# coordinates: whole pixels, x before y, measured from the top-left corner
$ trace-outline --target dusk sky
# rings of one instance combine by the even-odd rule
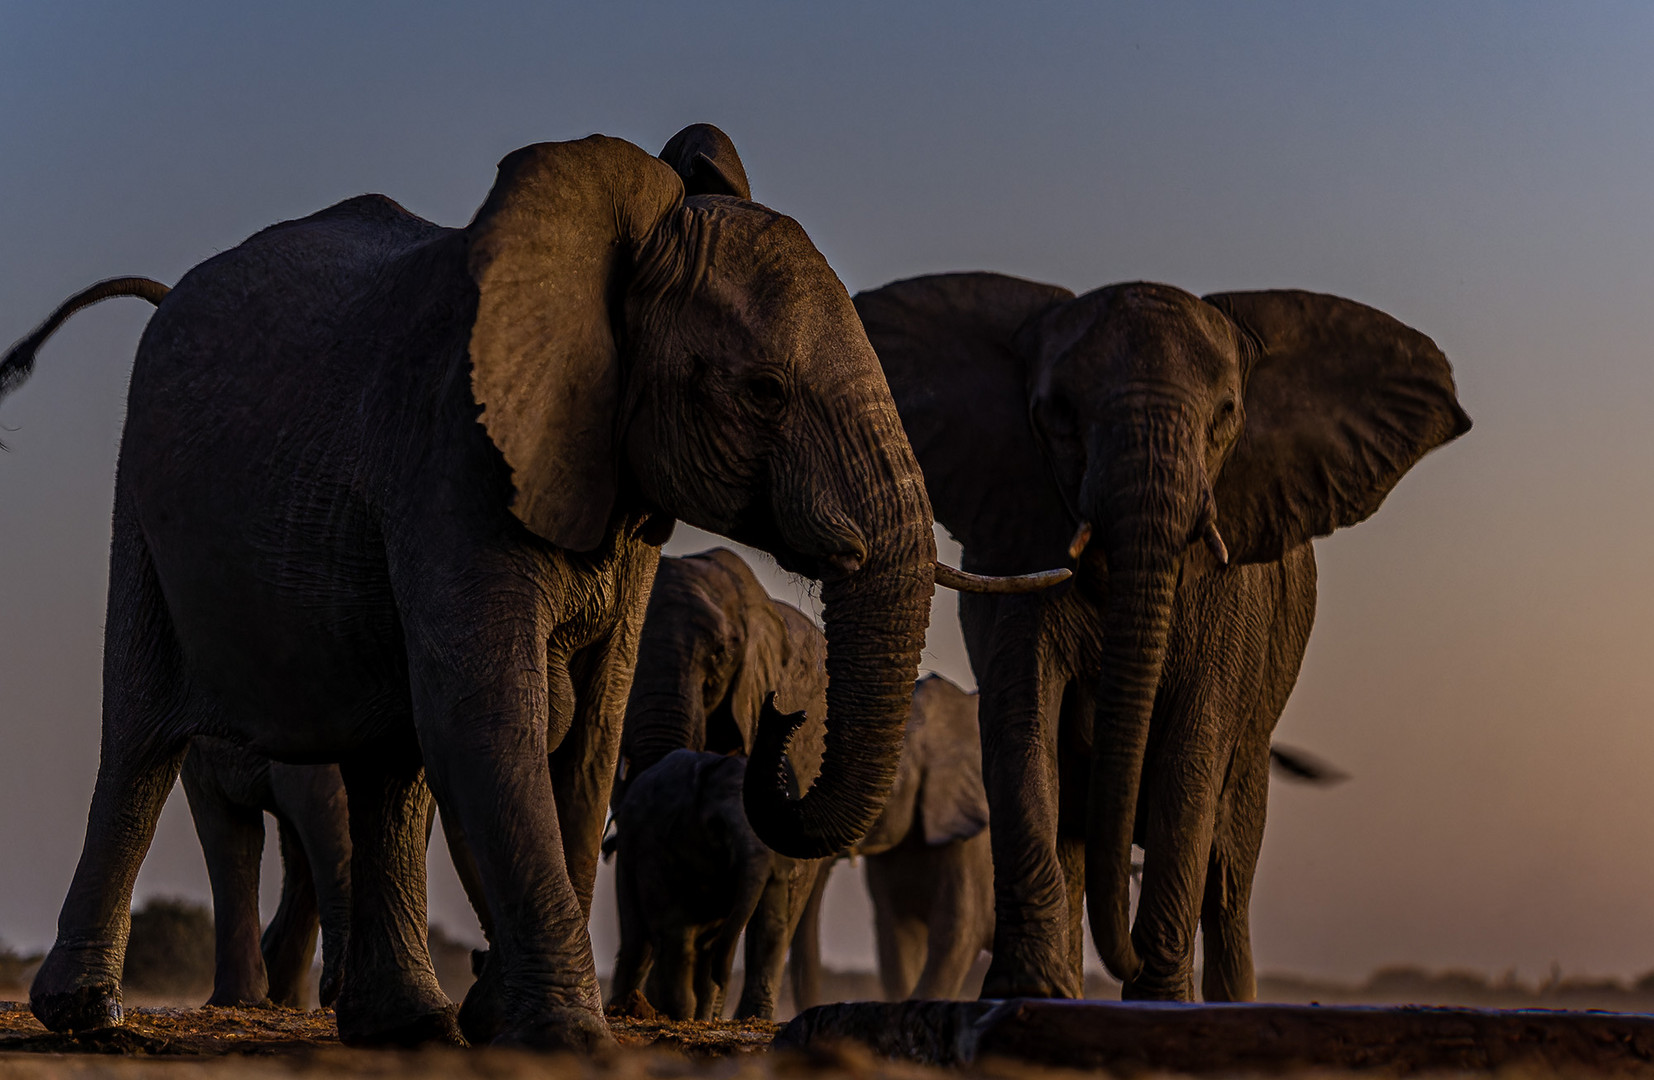
[[[498,159],[523,144],[605,132],[655,151],[685,123],[715,122],[737,142],[757,199],[798,219],[852,291],[931,271],[993,269],[1083,290],[1122,280],[1161,280],[1197,292],[1294,286],[1373,304],[1433,337],[1451,360],[1474,431],[1417,465],[1371,521],[1319,542],[1320,609],[1302,675],[1277,734],[1353,774],[1332,790],[1275,784],[1252,912],[1258,970],[1356,978],[1383,964],[1630,976],[1654,969],[1654,429],[1654,5],[1626,3],[660,4],[38,4],[0,0],[0,346],[25,333],[67,295],[102,277],[136,273],[169,281],[264,226],[363,192],[382,192],[439,224],[464,225],[488,191]],[[0,411],[0,718],[0,940],[45,947],[77,858],[98,755],[101,644],[113,471],[130,363],[149,306],[123,299],[81,314],[43,350],[35,376]],[[168,804],[137,895],[209,895],[182,791]],[[827,963],[871,968],[874,948],[858,871],[842,866],[828,907]],[[950,594],[940,593],[924,665],[971,686]],[[438,844],[433,853],[431,920],[466,938],[477,926]],[[593,936],[600,970],[613,962],[612,900],[601,894]],[[693,551],[717,541],[681,528],[668,551]],[[805,589],[769,564],[766,578],[785,600]]]

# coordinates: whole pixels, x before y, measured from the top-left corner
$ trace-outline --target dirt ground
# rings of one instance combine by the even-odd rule
[[[823,1053],[770,1052],[767,1047],[781,1025],[760,1021],[671,1023],[610,1018],[621,1050],[599,1057],[536,1054],[493,1049],[402,1052],[348,1049],[339,1044],[331,1012],[258,1009],[140,1007],[130,1009],[124,1028],[78,1039],[48,1033],[30,1014],[25,1002],[0,1002],[0,1080],[51,1078],[142,1080],[177,1077],[195,1080],[346,1077],[415,1080],[442,1078],[501,1080],[928,1080],[966,1076],[989,1080],[1072,1079],[1079,1075],[1015,1067],[947,1071],[879,1059],[860,1047],[842,1044]]]

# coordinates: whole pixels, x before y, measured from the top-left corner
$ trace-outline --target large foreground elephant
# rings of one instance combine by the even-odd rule
[[[351,852],[345,790],[336,765],[285,765],[215,737],[195,738],[182,766],[182,781],[205,860],[212,892],[215,930],[215,983],[208,1005],[255,1005],[264,1002],[304,1009],[319,925],[322,936],[323,969],[319,988],[320,1004],[333,1005],[340,985],[349,926]],[[261,937],[259,929],[259,880],[267,812],[277,820],[283,877],[279,907]]]
[[[982,752],[992,819],[996,917],[994,954],[984,996],[1077,996],[1081,991],[1082,901],[1103,960],[1133,998],[1190,999],[1196,924],[1205,928],[1204,996],[1228,1001],[1255,995],[1247,910],[1266,809],[1270,735],[1294,683],[1314,615],[1315,565],[1310,540],[1367,518],[1421,455],[1468,430],[1445,358],[1428,337],[1367,306],[1330,296],[1288,290],[1198,297],[1168,286],[1130,283],[1083,294],[992,273],[914,278],[857,296],[856,305],[880,358],[940,520],[962,544],[966,568],[1005,573],[1074,559],[1078,579],[1040,597],[961,597],[961,622],[981,693]],[[1136,924],[1127,921],[1132,843],[1147,852]]]
[[[800,799],[786,790],[781,762],[795,717],[763,716],[744,796],[757,833],[784,854],[818,858],[857,840],[878,815],[892,778],[936,573],[928,500],[879,367],[844,289],[796,221],[731,195],[687,196],[678,173],[628,142],[595,136],[513,152],[470,225],[445,229],[372,194],[269,228],[190,271],[175,289],[129,279],[79,294],[0,360],[0,394],[25,378],[45,337],[80,305],[113,294],[160,299],[134,360],[116,482],[106,634],[101,758],[83,851],[49,952],[30,991],[33,1013],[57,1032],[117,1025],[132,885],[191,737],[220,736],[283,762],[338,762],[350,802],[352,920],[337,1022],[346,1042],[507,1041],[568,1048],[609,1042],[585,923],[639,627],[660,544],[677,518],[771,552],[786,569],[821,580],[829,651],[828,736],[821,777]],[[424,931],[426,791],[422,771],[450,826],[467,842],[492,924],[494,960],[456,1015],[433,974]]]

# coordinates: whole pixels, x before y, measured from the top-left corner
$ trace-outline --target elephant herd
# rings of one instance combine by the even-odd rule
[[[992,273],[930,274],[851,296],[796,221],[753,201],[736,149],[716,127],[692,125],[655,157],[618,138],[535,144],[508,155],[471,223],[443,228],[371,194],[268,228],[192,269],[171,289],[144,278],[111,279],[73,296],[0,360],[0,397],[25,380],[45,339],[80,307],[116,295],[156,303],[134,359],[115,484],[99,768],[83,850],[30,1006],[56,1032],[116,1026],[132,888],[163,804],[181,770],[212,878],[218,926],[217,1000],[292,1000],[322,924],[324,987],[350,1044],[489,1042],[582,1049],[610,1041],[587,928],[599,858],[614,850],[623,939],[614,985],[682,1016],[719,1012],[741,929],[747,934],[745,1013],[773,1009],[787,945],[808,971],[825,872],[840,854],[866,854],[887,991],[945,995],[991,942],[984,997],[1081,995],[1084,922],[1128,998],[1192,1000],[1196,928],[1204,930],[1207,999],[1254,996],[1247,907],[1265,819],[1271,733],[1296,678],[1315,610],[1314,539],[1366,519],[1421,456],[1468,430],[1446,359],[1427,336],[1352,300],[1293,290],[1197,295],[1139,282],[1083,293]],[[437,985],[426,942],[425,851],[435,814],[491,946],[457,1010]],[[659,551],[678,519],[771,554],[783,569],[820,582],[823,627],[770,600],[729,552],[662,560]],[[916,676],[935,585],[954,588],[979,698]],[[277,816],[286,876],[280,910],[260,942],[254,884],[264,811]],[[936,562],[934,523],[962,544],[961,569]],[[1130,918],[1133,845],[1143,849],[1141,899]]]

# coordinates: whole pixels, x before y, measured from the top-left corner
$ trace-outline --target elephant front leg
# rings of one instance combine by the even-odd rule
[[[1055,732],[1060,690],[1036,674],[1030,656],[1010,672],[990,671],[991,684],[985,680],[980,707],[985,782],[990,808],[995,910],[995,946],[981,997],[1078,997],[1083,990],[1068,949],[1070,903],[1067,876],[1058,854],[1058,801]]]
[[[460,1013],[460,1025],[470,1042],[506,1042],[552,1049],[586,1050],[613,1042],[606,1023],[584,914],[570,882],[546,749],[547,707],[543,634],[530,625],[518,649],[503,649],[486,664],[469,664],[461,671],[443,665],[440,657],[414,658],[415,707],[430,780],[443,807],[444,820],[456,824],[470,854],[489,916],[491,947],[481,976],[468,993]],[[490,674],[500,676],[500,684],[476,681]]]
[[[366,750],[340,766],[347,795],[351,848],[351,919],[343,982],[335,1005],[341,1041],[349,1045],[417,1045],[431,1043],[463,1044],[453,1008],[437,982],[428,949],[426,895],[426,842],[431,796],[422,778],[419,757],[412,747],[399,745]]]

